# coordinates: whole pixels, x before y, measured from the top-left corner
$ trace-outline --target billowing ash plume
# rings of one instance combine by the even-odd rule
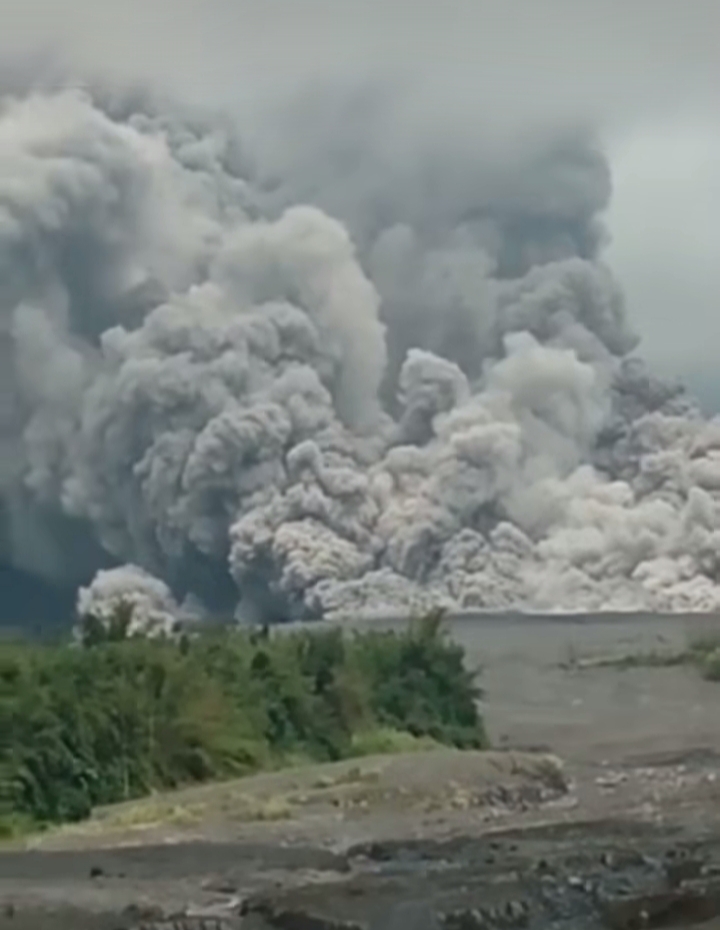
[[[125,631],[127,635],[165,636],[173,634],[181,621],[181,609],[174,599],[170,590],[164,582],[133,565],[127,565],[119,568],[99,571],[89,586],[78,591],[77,606],[78,616],[84,620],[91,618],[110,630],[113,621],[121,615],[119,611],[125,609],[128,622]]]
[[[597,256],[602,237],[597,220],[611,193],[605,160],[582,133],[473,141],[401,124],[387,99],[361,98],[348,109],[299,103],[279,132],[260,134],[253,164],[224,123],[166,112],[140,95],[123,97],[59,89],[6,96],[0,109],[0,479],[4,560],[52,578],[96,579],[80,595],[79,608],[100,615],[127,594],[157,626],[190,593],[210,607],[272,619],[414,608],[429,602],[464,608],[586,609],[641,608],[676,610],[720,608],[720,424],[704,421],[680,390],[652,379],[636,356],[619,289]]]

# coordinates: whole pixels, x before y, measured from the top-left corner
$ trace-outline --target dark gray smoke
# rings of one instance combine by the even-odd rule
[[[227,122],[161,106],[139,93],[90,92],[46,83],[40,91],[17,85],[0,104],[0,447],[4,561],[51,579],[96,580],[80,593],[80,609],[98,611],[124,593],[132,595],[148,625],[161,628],[188,594],[210,607],[274,617],[401,609],[430,602],[456,607],[571,609],[633,608],[692,609],[720,606],[720,426],[705,422],[678,390],[654,380],[631,354],[636,345],[617,285],[598,257],[604,236],[597,219],[611,196],[607,164],[590,136],[578,130],[525,136],[428,124],[397,95],[375,92],[305,96],[252,130],[252,158]]]
[[[264,148],[261,164],[273,166],[271,177],[280,178],[265,202],[277,208],[298,202],[315,204],[343,222],[351,233],[363,266],[382,296],[389,357],[385,400],[392,405],[397,374],[409,348],[421,346],[458,361],[471,378],[480,375],[483,361],[502,354],[502,335],[496,316],[497,297],[488,279],[520,279],[534,266],[575,257],[594,259],[604,234],[596,216],[610,203],[610,178],[607,162],[588,134],[578,130],[508,137],[494,129],[463,125],[415,112],[410,102],[384,84],[374,89],[329,91],[321,87],[295,101],[275,118],[275,131]]]

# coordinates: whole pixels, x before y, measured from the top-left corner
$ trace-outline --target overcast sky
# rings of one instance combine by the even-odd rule
[[[42,48],[60,53],[68,63],[138,79],[149,79],[191,99],[235,109],[257,108],[308,80],[386,74],[403,78],[414,88],[425,119],[452,119],[468,125],[468,145],[474,144],[471,127],[552,123],[577,118],[593,124],[604,138],[612,164],[615,192],[608,220],[613,238],[607,256],[626,288],[631,317],[643,338],[644,354],[666,373],[677,373],[720,400],[720,234],[716,229],[720,206],[720,2],[714,0],[402,0],[12,0],[0,0],[0,53],[15,56]]]

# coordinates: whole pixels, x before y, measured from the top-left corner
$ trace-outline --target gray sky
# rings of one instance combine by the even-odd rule
[[[133,78],[154,80],[183,96],[236,109],[259,107],[309,79],[388,74],[402,77],[414,87],[421,119],[451,119],[467,125],[469,146],[478,127],[510,128],[529,122],[552,123],[578,117],[596,126],[607,142],[615,181],[615,195],[608,219],[614,241],[606,254],[626,288],[631,317],[642,335],[645,355],[665,372],[679,374],[720,397],[720,237],[715,228],[720,211],[720,4],[715,0],[429,0],[73,0],[2,0],[0,7],[0,51],[14,55],[40,47],[59,51],[68,62]]]

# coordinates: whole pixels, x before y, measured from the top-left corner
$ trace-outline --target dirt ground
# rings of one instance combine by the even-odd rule
[[[610,928],[720,926],[720,685],[703,681],[695,669],[684,665],[620,667],[611,662],[633,655],[674,654],[699,634],[720,633],[720,622],[712,618],[643,617],[549,618],[468,617],[452,621],[450,633],[465,645],[470,663],[482,666],[483,708],[492,740],[503,752],[467,754],[447,751],[371,759],[262,776],[226,785],[194,789],[101,811],[87,824],[32,840],[25,848],[0,852],[0,930],[130,930],[141,926],[257,930],[469,930],[506,927]]]

